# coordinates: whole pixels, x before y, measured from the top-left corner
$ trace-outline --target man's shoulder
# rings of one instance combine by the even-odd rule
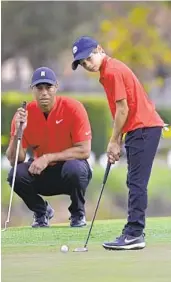
[[[122,72],[130,69],[129,68],[124,62],[123,62],[115,58],[111,58],[111,56],[108,62],[107,69],[107,71],[108,73],[113,72]]]
[[[130,68],[123,62],[117,59],[113,58],[110,57],[105,73],[106,78],[107,77],[110,77],[116,75],[120,75],[124,77],[132,77],[134,74]]]
[[[84,105],[77,99],[72,97],[64,96],[60,96],[62,102],[64,106],[65,107],[74,109],[73,108],[81,107],[80,106],[80,105]]]
[[[29,110],[34,109],[38,109],[37,104],[38,103],[34,100],[32,101],[27,103],[26,109]]]

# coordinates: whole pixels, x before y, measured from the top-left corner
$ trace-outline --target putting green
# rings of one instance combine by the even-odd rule
[[[74,281],[85,282],[89,281],[98,282],[108,282],[112,281],[123,282],[169,282],[171,274],[171,217],[166,218],[151,218],[147,220],[146,236],[147,246],[144,250],[138,251],[106,251],[101,247],[101,243],[106,240],[110,240],[119,235],[125,221],[121,220],[96,221],[94,226],[88,247],[89,251],[85,253],[75,253],[71,251],[76,247],[82,247],[87,236],[88,228],[80,228],[72,229],[65,225],[52,226],[50,229],[31,229],[30,227],[16,228],[10,228],[6,231],[2,233],[2,282],[26,282],[30,281],[35,282],[54,282],[58,281],[67,282],[76,282]],[[69,253],[60,253],[60,246],[63,244],[69,245],[70,249]]]

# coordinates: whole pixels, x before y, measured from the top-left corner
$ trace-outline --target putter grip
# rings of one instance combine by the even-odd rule
[[[107,180],[108,175],[111,167],[111,164],[108,160],[107,166],[105,172],[104,179],[103,180],[103,184],[105,184]]]
[[[21,140],[22,136],[23,130],[22,131],[23,122],[21,122],[18,130],[18,140]],[[23,102],[21,107],[24,109],[26,109],[26,101]]]

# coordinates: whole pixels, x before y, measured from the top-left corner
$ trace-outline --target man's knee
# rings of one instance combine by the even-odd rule
[[[7,182],[8,180],[10,187],[12,185],[12,181],[13,177],[14,168],[11,168],[10,172],[8,173]]]
[[[15,183],[19,183],[22,182],[23,177],[24,178],[27,179],[29,174],[28,171],[28,165],[25,163],[21,163],[17,165],[17,167],[15,179]],[[14,172],[14,168],[12,168],[9,173],[8,176],[7,181],[8,181],[10,186],[12,186],[13,176]]]
[[[87,180],[89,177],[89,172],[88,165],[85,164],[85,163],[78,160],[69,160],[64,163],[62,171],[62,177],[66,177],[72,179],[77,182],[81,179]]]

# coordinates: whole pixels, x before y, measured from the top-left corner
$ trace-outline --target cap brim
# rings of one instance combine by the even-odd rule
[[[72,69],[75,70],[77,69],[79,62],[79,60],[83,59],[87,59],[91,53],[92,51],[95,47],[92,47],[86,50],[83,50],[85,51],[77,54],[79,55],[76,55],[75,59],[72,63]]]
[[[46,83],[53,85],[54,85],[58,82],[51,81],[53,80],[45,79],[40,79],[36,81],[34,81],[31,85],[31,87],[33,87],[37,85],[37,84]]]
[[[79,62],[79,60],[75,61],[73,61],[72,64],[72,70],[76,70],[78,66]]]

